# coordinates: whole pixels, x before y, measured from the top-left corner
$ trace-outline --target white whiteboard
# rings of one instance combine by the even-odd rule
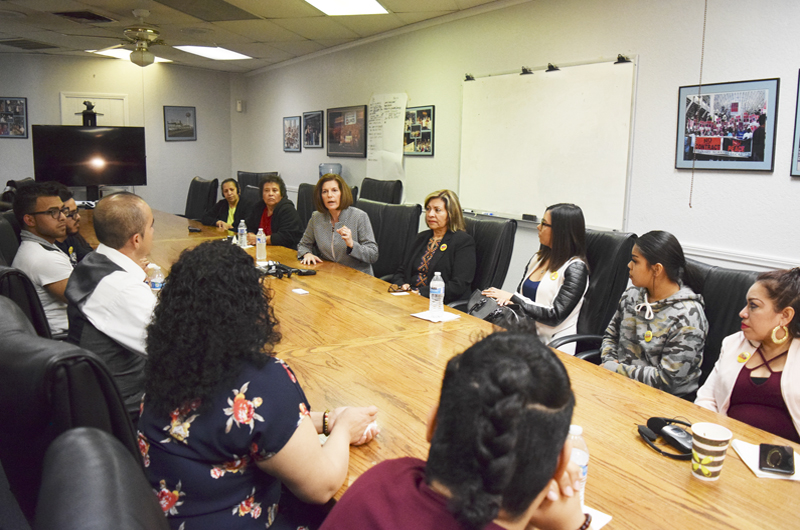
[[[561,202],[575,203],[583,209],[588,226],[621,230],[624,224],[635,66],[633,62],[617,64],[608,62],[567,67],[555,72],[536,71],[533,75],[513,74],[481,78],[463,83],[462,133],[459,194],[462,206],[478,212],[486,211],[518,217],[525,213],[541,216],[546,206]]]

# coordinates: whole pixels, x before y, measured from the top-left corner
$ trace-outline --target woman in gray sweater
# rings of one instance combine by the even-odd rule
[[[312,265],[326,260],[333,261],[372,275],[372,264],[378,260],[378,248],[369,219],[366,213],[352,206],[353,200],[349,186],[344,182],[341,176],[334,174],[325,174],[318,180],[314,192],[314,200],[317,211],[313,213],[304,234],[298,246],[298,258],[304,265]]]

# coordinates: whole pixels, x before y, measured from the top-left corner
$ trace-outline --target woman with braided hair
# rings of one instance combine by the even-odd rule
[[[571,448],[567,438],[575,400],[566,370],[555,354],[528,333],[504,332],[488,336],[448,362],[444,377],[439,404],[429,418],[427,437],[431,444],[427,462],[411,457],[381,462],[365,473],[350,487],[325,520],[320,530],[363,528],[372,530],[429,529],[433,530],[524,529],[530,525],[543,530],[586,530],[592,519],[582,513],[579,496],[574,491],[578,475],[577,467],[570,463]]]

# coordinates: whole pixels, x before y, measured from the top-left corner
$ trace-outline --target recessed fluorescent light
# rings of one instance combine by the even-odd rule
[[[305,1],[319,10],[330,16],[356,15],[385,14],[389,13],[375,0],[307,0]]]
[[[115,48],[111,49],[97,51],[95,50],[86,50],[87,52],[129,61],[131,52],[132,51],[121,48]],[[174,62],[171,60],[165,59],[155,56],[155,62],[168,63]]]
[[[253,58],[224,48],[218,47],[192,46],[175,46],[173,47],[183,51],[215,60],[234,60],[251,59]]]

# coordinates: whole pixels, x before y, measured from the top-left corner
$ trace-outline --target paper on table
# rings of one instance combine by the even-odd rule
[[[291,291],[297,294],[306,294],[310,293],[308,291],[301,288],[296,288]]]
[[[398,292],[390,293],[396,296],[406,296],[411,294],[410,292],[406,291],[401,291],[403,292]]]
[[[445,322],[454,320],[460,318],[460,316],[455,314],[446,312],[440,315],[434,315],[429,311],[424,311],[424,312],[412,314],[410,315],[415,317],[433,322]]]
[[[759,469],[759,446],[736,439],[733,439],[732,445],[740,457],[751,470],[758,478],[763,478],[789,480],[800,481],[800,474],[788,475],[777,473],[764,472]],[[795,450],[794,455],[795,463],[800,462],[800,454]]]
[[[591,514],[592,520],[590,527],[591,530],[599,530],[611,521],[612,516],[599,511],[584,505],[585,512]]]

